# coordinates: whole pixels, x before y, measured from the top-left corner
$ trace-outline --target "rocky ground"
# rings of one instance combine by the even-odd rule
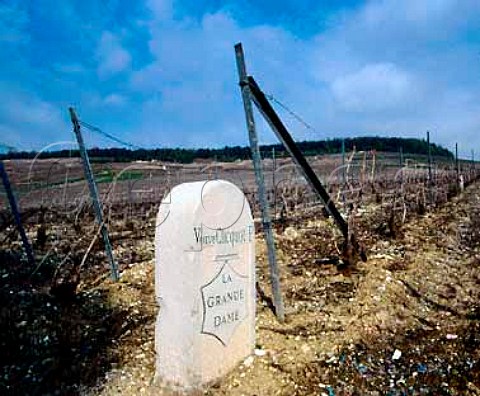
[[[332,264],[323,264],[320,260],[335,253],[334,240],[339,240],[331,221],[323,219],[297,222],[278,229],[276,235],[287,314],[286,323],[279,324],[269,307],[268,299],[258,299],[256,352],[225,378],[204,390],[209,395],[480,395],[480,234],[480,185],[474,184],[449,202],[422,216],[413,216],[392,235],[386,236],[379,224],[379,209],[372,205],[358,212],[357,230],[370,258],[352,268],[340,269]],[[154,372],[154,332],[155,306],[153,286],[153,245],[147,237],[136,240],[137,259],[123,263],[121,281],[114,283],[104,277],[83,276],[74,295],[50,287],[54,269],[45,264],[35,273],[13,252],[2,252],[0,271],[0,394],[48,394],[126,395],[158,394],[151,384]],[[258,240],[258,277],[261,290],[269,295],[268,272],[263,243]]]

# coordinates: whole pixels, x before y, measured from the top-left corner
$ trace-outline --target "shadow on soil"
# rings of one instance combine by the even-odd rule
[[[54,266],[45,264],[33,275],[30,266],[16,253],[0,251],[0,394],[7,395],[79,394],[83,388],[95,385],[118,358],[110,344],[124,332],[127,312],[110,308],[105,292],[97,291],[77,294],[65,299],[49,294]]]

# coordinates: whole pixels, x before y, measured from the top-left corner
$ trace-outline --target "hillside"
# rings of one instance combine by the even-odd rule
[[[134,150],[123,148],[93,148],[88,150],[91,158],[100,161],[107,161],[126,162],[142,160],[157,160],[182,163],[190,163],[196,160],[213,160],[227,162],[250,159],[250,147],[242,146],[227,147],[215,149],[205,148],[195,149],[179,148],[138,149]],[[367,151],[372,150],[398,153],[400,149],[406,154],[428,154],[428,143],[422,139],[390,137],[355,137],[345,139],[345,150],[350,151],[354,148],[360,151]],[[341,153],[342,149],[342,139],[337,138],[325,140],[297,142],[302,152],[308,156]],[[288,155],[281,143],[261,146],[262,156],[270,156],[274,148],[276,155],[280,157]],[[42,153],[42,158],[61,158],[78,156],[78,150],[62,150]],[[33,152],[10,152],[6,154],[0,154],[0,160],[9,159],[32,159],[39,153]],[[453,154],[447,149],[431,142],[431,155],[453,158]]]

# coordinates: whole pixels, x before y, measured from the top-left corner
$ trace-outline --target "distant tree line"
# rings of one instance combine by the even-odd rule
[[[134,150],[123,148],[92,148],[87,151],[94,162],[126,162],[143,160],[148,161],[155,160],[182,163],[190,163],[196,160],[215,160],[225,162],[232,162],[238,160],[251,159],[250,147],[242,146],[227,146],[223,148],[211,149],[161,148],[151,149],[140,149]],[[358,151],[364,151],[373,150],[385,152],[399,152],[401,147],[404,154],[428,154],[428,145],[424,139],[388,137],[356,137],[345,139],[345,151],[351,151],[354,147]],[[303,141],[297,143],[301,151],[307,156],[341,153],[342,139],[337,138],[328,140],[312,141]],[[43,151],[40,158],[64,158],[80,156],[78,150]],[[262,157],[271,156],[273,147],[278,157],[287,156],[285,149],[281,144],[260,146]],[[5,154],[0,154],[0,160],[9,159],[33,159],[38,152],[31,152],[12,152]],[[454,157],[453,153],[439,145],[430,143],[432,155],[450,158]]]

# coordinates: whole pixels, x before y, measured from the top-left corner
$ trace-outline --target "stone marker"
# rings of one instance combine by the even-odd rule
[[[156,325],[156,383],[173,389],[188,390],[200,389],[206,384],[222,376],[235,367],[239,362],[252,353],[255,343],[255,272],[254,225],[249,205],[243,193],[232,183],[220,180],[180,184],[175,187],[163,200],[158,214],[155,240],[156,262],[155,282],[157,303],[160,307]]]

